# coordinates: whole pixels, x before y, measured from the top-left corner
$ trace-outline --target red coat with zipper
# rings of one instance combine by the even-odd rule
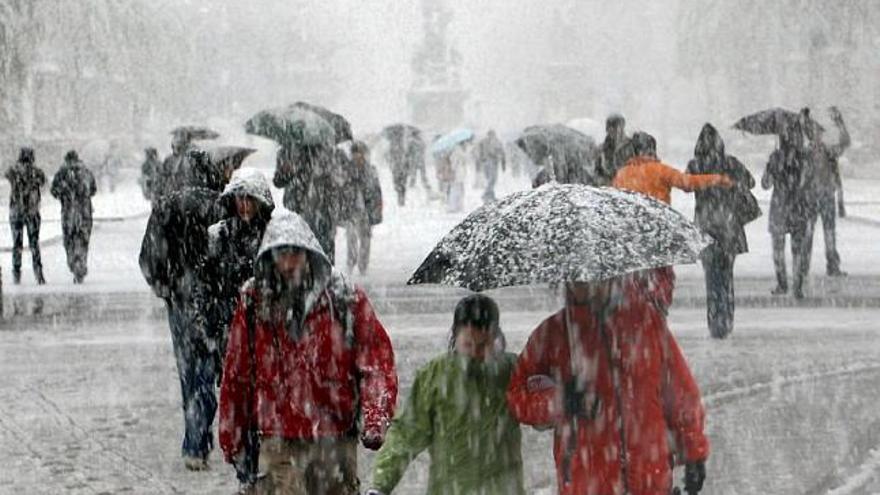
[[[248,343],[246,300],[257,300],[256,290],[246,287],[232,320],[220,394],[219,442],[228,462],[243,448],[242,440],[251,418],[255,418],[260,435],[305,440],[341,437],[352,433],[359,414],[362,418],[364,432],[383,434],[392,417],[397,398],[398,384],[391,342],[363,291],[356,287],[351,308],[353,339],[347,338],[327,289],[320,295],[305,318],[301,337],[297,340],[289,335],[282,322],[267,322],[255,316],[255,349],[256,363],[252,363]],[[251,386],[251,368],[257,366],[255,395]]]
[[[543,322],[533,333],[519,359],[509,384],[508,402],[514,416],[520,423],[555,427],[554,455],[556,460],[560,494],[595,495],[669,495],[672,485],[671,457],[674,452],[679,463],[705,461],[709,453],[709,444],[704,432],[704,410],[697,385],[675,340],[668,330],[663,315],[651,298],[645,297],[644,286],[631,284],[624,290],[624,302],[601,322],[586,306],[572,306],[559,312]],[[566,311],[570,311],[569,321],[579,332],[589,391],[595,392],[599,400],[595,418],[578,420],[576,446],[570,461],[570,476],[565,471],[564,460],[572,431],[570,418],[565,417],[562,404],[562,385],[572,378],[569,340],[566,328]],[[530,388],[529,377],[549,375],[557,385],[552,387]],[[667,431],[671,432],[674,445],[669,445]]]

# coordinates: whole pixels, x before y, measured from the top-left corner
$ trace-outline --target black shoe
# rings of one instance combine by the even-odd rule
[[[43,272],[40,272],[36,274],[36,280],[38,285],[42,285],[46,284],[46,281],[42,273]]]
[[[838,269],[836,270],[830,270],[826,272],[827,276],[832,277],[847,277],[848,273]]]
[[[803,300],[805,296],[804,295],[803,291],[800,289],[796,289],[793,293],[793,297],[797,300]]]
[[[13,272],[13,283],[17,285],[20,284],[21,280],[21,273],[19,272]]]
[[[771,292],[772,295],[783,295],[787,293],[788,292],[788,288],[783,286],[776,286]]]

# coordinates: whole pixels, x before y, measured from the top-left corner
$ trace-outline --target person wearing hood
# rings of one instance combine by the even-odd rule
[[[92,198],[97,192],[96,180],[92,172],[80,161],[77,152],[72,150],[66,154],[64,163],[54,175],[50,189],[51,195],[61,202],[62,214],[62,229],[64,245],[66,251],[68,267],[73,275],[75,284],[82,283],[87,272],[87,264],[89,244],[93,221],[93,211]]]
[[[254,485],[246,488],[251,493],[322,494],[358,494],[356,443],[359,439],[367,449],[376,450],[381,447],[396,404],[398,387],[392,345],[362,288],[351,286],[333,267],[305,220],[290,211],[278,210],[270,220],[257,255],[254,277],[243,286],[231,324],[220,395],[219,441],[227,461],[237,465],[246,461],[245,443],[249,429],[255,428],[259,438],[259,475]]]
[[[754,219],[754,215],[744,210],[747,206],[757,204],[750,191],[755,186],[755,180],[749,171],[736,157],[726,154],[722,138],[714,127],[707,123],[703,127],[697,140],[693,159],[688,163],[687,170],[688,174],[720,174],[731,178],[736,185],[732,188],[712,188],[696,191],[696,205],[694,221],[700,228],[712,237],[713,242],[701,253],[707,294],[707,315],[710,334],[717,338],[724,338],[733,331],[734,299],[733,267],[736,255],[748,252],[748,245],[744,229],[746,223]]]
[[[208,336],[218,341],[218,355],[221,361],[225,353],[228,326],[232,316],[240,287],[254,275],[254,261],[265,230],[275,206],[268,180],[262,173],[255,169],[247,167],[235,171],[219,198],[220,206],[225,218],[208,228],[208,256],[206,266],[210,283],[210,303],[213,309],[208,312]]]
[[[603,186],[611,183],[618,170],[622,167],[634,156],[634,152],[630,138],[626,135],[625,128],[626,122],[624,117],[620,114],[611,114],[606,120],[606,136],[601,146],[599,164],[597,168],[597,174],[601,180]]]
[[[793,275],[793,295],[797,300],[804,297],[803,286],[809,272],[810,260],[813,238],[813,227],[816,218],[815,185],[813,163],[805,146],[803,127],[797,122],[789,122],[779,137],[781,146],[771,154],[760,183],[764,189],[773,189],[768,219],[768,228],[772,238],[773,258],[777,281],[776,287],[771,291],[773,295],[781,295],[788,292],[788,280],[786,270],[785,252],[786,234],[791,236],[792,267]]]
[[[360,141],[355,141],[351,147],[351,160],[349,166],[349,182],[345,189],[350,196],[350,214],[346,229],[347,251],[347,273],[351,274],[357,265],[361,275],[365,274],[368,268],[372,233],[372,227],[382,222],[382,193],[377,169],[369,162],[369,149],[366,144]]]
[[[145,199],[153,202],[158,199],[157,188],[158,182],[158,177],[162,164],[159,159],[158,152],[155,147],[149,147],[144,150],[145,154],[145,159],[141,166],[141,174],[139,181]]]
[[[455,308],[448,352],[434,359],[417,371],[409,396],[403,409],[394,420],[375,464],[371,489],[367,495],[390,495],[402,477],[409,463],[425,450],[430,452],[431,462],[426,493],[432,495],[448,494],[525,495],[521,453],[521,434],[519,425],[511,416],[506,403],[506,391],[517,355],[505,351],[505,339],[500,327],[498,306],[490,297],[477,294],[463,298]]]
[[[4,173],[10,184],[9,220],[12,232],[13,242],[13,252],[12,256],[13,270],[13,280],[15,284],[20,284],[23,243],[23,231],[27,228],[28,243],[32,258],[32,265],[37,283],[41,285],[45,283],[42,267],[39,239],[41,220],[40,208],[41,198],[41,189],[46,185],[46,177],[43,171],[35,166],[35,158],[34,149],[24,146],[20,151],[18,161]]]
[[[210,226],[223,219],[224,213],[217,202],[224,185],[223,176],[204,151],[191,151],[188,157],[188,183],[183,189],[167,194],[153,208],[142,243],[139,261],[142,273],[155,294],[165,301],[182,394],[185,430],[181,451],[186,468],[192,470],[207,470],[207,458],[213,447],[211,428],[217,406],[215,390],[216,372],[216,342],[207,336],[206,310],[209,306],[210,280],[207,266]]]
[[[167,195],[180,190],[187,185],[189,177],[188,171],[190,164],[189,156],[194,149],[190,136],[183,132],[178,132],[173,135],[171,144],[172,154],[166,157],[157,171],[154,177],[152,191],[153,202],[160,200]]]
[[[521,423],[554,430],[554,457],[556,461],[558,490],[561,495],[599,494],[668,495],[673,489],[673,465],[685,465],[685,492],[695,494],[701,490],[706,476],[705,463],[709,455],[709,442],[705,434],[705,412],[698,387],[675,339],[667,326],[665,316],[644,293],[643,273],[634,273],[598,282],[566,284],[565,307],[540,324],[532,333],[516,364],[508,386],[507,399],[513,417]]]

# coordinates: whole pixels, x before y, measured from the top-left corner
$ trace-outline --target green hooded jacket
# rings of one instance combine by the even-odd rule
[[[423,450],[428,449],[431,459],[427,495],[524,495],[520,426],[509,414],[505,394],[516,359],[516,354],[504,353],[493,361],[482,363],[450,352],[432,360],[417,372],[412,388],[402,412],[395,418],[379,453],[373,475],[373,488],[389,495],[402,477],[409,463]]]

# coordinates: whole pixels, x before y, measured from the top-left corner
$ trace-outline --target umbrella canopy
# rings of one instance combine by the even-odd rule
[[[218,138],[220,134],[206,127],[190,125],[180,126],[171,131],[171,134],[179,137],[182,141],[203,140],[210,140]]]
[[[738,120],[732,127],[752,134],[761,135],[782,134],[784,130],[789,124],[801,122],[804,117],[801,113],[788,110],[780,107],[776,107],[758,112],[744,117]],[[813,119],[808,117],[807,120],[809,125],[815,129],[824,130],[822,126]]]
[[[232,168],[237,169],[241,166],[242,162],[250,155],[257,151],[256,149],[252,148],[236,146],[219,146],[208,149],[207,151],[213,164],[228,163]]]
[[[274,140],[283,146],[307,145],[312,146],[331,146],[337,142],[336,132],[331,124],[317,113],[313,111],[294,104],[281,108],[269,109],[259,112],[245,123],[245,129],[248,133]]]
[[[380,136],[381,136],[391,141],[404,141],[416,137],[420,137],[421,133],[420,128],[407,124],[399,123],[387,126],[380,131]]]
[[[592,138],[572,128],[559,124],[533,126],[526,128],[521,135],[515,142],[529,157],[533,163],[549,168],[548,173],[552,172],[558,182],[565,183],[575,183],[593,185],[599,183],[595,170],[600,151]]]
[[[682,215],[667,205],[646,196],[608,188],[597,188],[581,185],[551,183],[532,190],[519,192],[474,211],[444,237],[414,273],[408,284],[434,283],[458,286],[477,291],[517,285],[599,281],[644,269],[696,262],[707,241],[702,232]]]
[[[465,128],[459,128],[448,133],[435,140],[431,146],[431,152],[435,154],[440,154],[445,153],[453,149],[457,145],[470,140],[474,138],[475,134],[471,129]]]
[[[333,112],[324,107],[304,102],[296,102],[291,106],[295,108],[301,108],[316,113],[330,124],[333,128],[336,136],[334,145],[347,141],[353,140],[353,135],[351,130],[351,126],[348,120],[341,115]]]

